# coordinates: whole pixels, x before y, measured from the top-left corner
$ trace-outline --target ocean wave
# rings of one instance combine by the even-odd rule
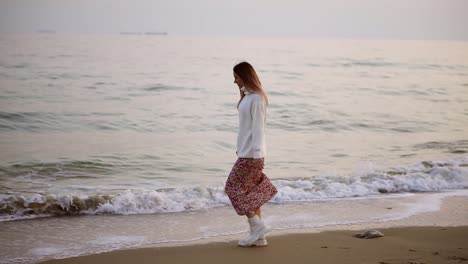
[[[452,159],[448,161],[425,161],[413,164],[394,167],[386,170],[381,170],[370,168],[356,172],[350,175],[322,174],[316,177],[299,179],[277,179],[272,181],[278,190],[277,195],[269,202],[279,204],[297,202],[309,202],[330,199],[341,199],[381,195],[393,193],[436,192],[468,188],[468,160],[464,157]],[[231,205],[229,199],[225,194],[223,186],[212,186],[204,187],[185,187],[163,188],[153,190],[147,189],[128,189],[116,194],[99,194],[87,196],[80,196],[69,193],[65,194],[0,195],[0,221],[20,219],[42,216],[52,216],[86,214],[150,214],[180,212],[199,210],[227,206]]]
[[[30,177],[25,177],[28,175],[33,176],[36,178],[42,178],[47,179],[51,178],[55,180],[62,178],[80,178],[87,177],[92,178],[98,175],[109,174],[113,173],[121,167],[129,168],[128,164],[122,164],[116,157],[108,156],[101,158],[106,158],[107,162],[100,158],[89,160],[67,160],[56,162],[39,162],[21,163],[4,166],[0,166],[0,180],[4,179],[5,180],[13,177],[21,177],[30,180]]]

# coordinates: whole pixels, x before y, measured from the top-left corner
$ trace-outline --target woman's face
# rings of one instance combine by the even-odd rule
[[[234,74],[234,84],[235,82],[238,86],[240,88],[244,86],[244,84],[241,78],[235,73]]]

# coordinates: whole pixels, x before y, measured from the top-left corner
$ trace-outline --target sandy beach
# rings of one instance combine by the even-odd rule
[[[180,246],[143,248],[116,251],[59,260],[50,260],[42,263],[189,263],[256,263],[260,262],[271,263],[369,263],[388,264],[468,263],[468,197],[464,196],[445,198],[441,209],[435,212],[422,213],[405,219],[383,223],[370,223],[363,225],[335,226],[330,230],[322,229],[297,231],[286,234],[274,231],[268,238],[269,246],[260,248],[253,247],[245,248],[237,246],[237,239],[232,238],[222,241]],[[377,229],[383,233],[385,237],[370,239],[357,239],[353,235],[371,229]]]
[[[361,239],[353,237],[356,231],[333,231],[311,234],[300,234],[273,236],[269,238],[270,246],[259,248],[243,248],[236,245],[236,241],[177,247],[149,248],[130,250],[124,250],[61,260],[46,261],[42,263],[182,263],[323,263],[378,263],[382,264],[405,263],[468,263],[468,226],[461,227],[413,227],[380,229],[386,237],[371,239]]]

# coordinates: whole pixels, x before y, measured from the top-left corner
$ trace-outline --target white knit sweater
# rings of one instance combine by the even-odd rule
[[[239,117],[239,130],[237,140],[237,155],[241,158],[253,158],[258,159],[266,156],[266,143],[265,138],[266,116],[266,104],[263,98],[260,94],[250,92],[243,87],[241,88],[246,95],[242,100],[238,107]]]

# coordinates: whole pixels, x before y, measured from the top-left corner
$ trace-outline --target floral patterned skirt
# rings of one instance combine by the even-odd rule
[[[277,190],[264,173],[259,169],[253,166],[254,158],[238,158],[229,175],[225,185],[225,191],[229,198],[235,210],[238,215],[245,215],[249,212],[253,212],[276,195]]]

